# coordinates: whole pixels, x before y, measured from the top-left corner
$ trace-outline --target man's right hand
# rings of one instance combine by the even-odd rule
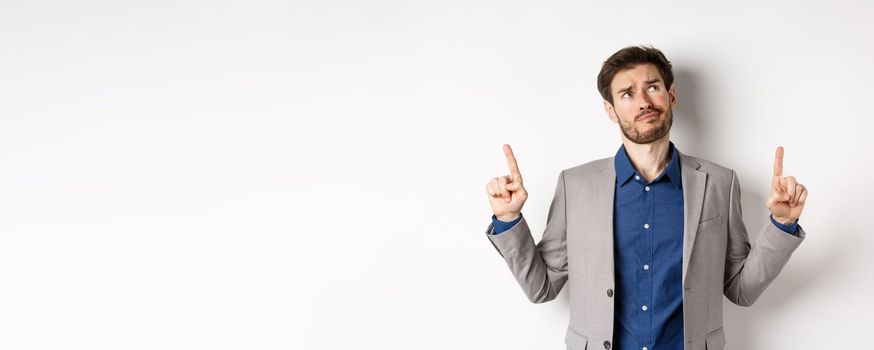
[[[509,145],[505,144],[503,148],[508,164],[510,171],[510,175],[494,178],[488,183],[486,187],[491,207],[497,219],[506,222],[510,222],[516,219],[520,214],[528,195],[523,186],[522,179],[516,160]]]

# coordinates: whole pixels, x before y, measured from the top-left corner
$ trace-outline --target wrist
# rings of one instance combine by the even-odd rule
[[[790,225],[796,222],[797,218],[786,218],[774,216],[772,213],[772,218],[773,216],[774,220],[784,225]]]
[[[520,213],[509,213],[511,214],[499,215],[501,216],[496,215],[497,220],[504,222],[511,222],[515,220],[519,217]]]

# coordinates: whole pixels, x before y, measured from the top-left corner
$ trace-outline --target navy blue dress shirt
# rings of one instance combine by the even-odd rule
[[[624,145],[617,151],[614,161],[616,180],[614,203],[614,253],[616,290],[614,334],[614,348],[618,350],[652,350],[673,349],[680,350],[684,349],[682,290],[682,252],[684,228],[684,203],[679,154],[671,141],[669,148],[671,159],[666,169],[652,181],[648,182],[635,170],[626,153]],[[492,216],[495,235],[508,230],[521,220],[521,215],[512,222],[503,222]],[[784,226],[772,218],[772,222],[785,232],[795,234],[798,222]]]
[[[614,335],[614,347],[618,350],[663,349],[683,349],[682,272],[682,252],[684,228],[683,193],[679,155],[670,142],[671,160],[665,170],[648,184],[632,165],[622,145],[614,159],[616,178],[614,209],[614,249],[616,293]]]

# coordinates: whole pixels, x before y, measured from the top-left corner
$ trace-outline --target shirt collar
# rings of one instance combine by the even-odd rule
[[[617,152],[614,158],[614,163],[617,182],[620,187],[625,185],[632,176],[637,174],[627,155],[624,143]],[[681,171],[680,166],[679,153],[676,149],[673,143],[669,141],[669,151],[671,155],[671,160],[664,172],[657,177],[653,182],[657,181],[663,176],[667,176],[675,187],[681,188]]]

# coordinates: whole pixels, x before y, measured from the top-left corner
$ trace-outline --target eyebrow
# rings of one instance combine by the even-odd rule
[[[622,93],[627,92],[631,90],[633,86],[631,85],[617,91],[617,93],[621,95]],[[649,85],[654,83],[661,82],[661,79],[652,79],[644,82],[644,85]]]
[[[632,87],[630,84],[629,86],[624,88],[617,91],[617,93],[621,95],[625,92],[631,91]]]

